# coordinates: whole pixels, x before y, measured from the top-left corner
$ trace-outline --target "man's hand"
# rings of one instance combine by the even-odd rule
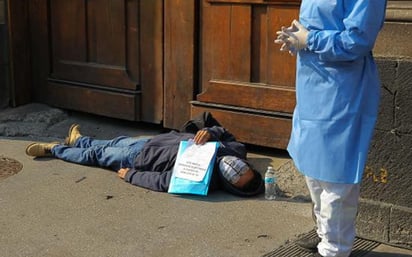
[[[122,168],[118,170],[118,176],[123,179],[125,178],[126,174],[130,169],[128,168]]]
[[[208,141],[209,141],[211,137],[210,133],[206,130],[199,130],[196,134],[193,140],[195,143],[196,144],[204,144]]]

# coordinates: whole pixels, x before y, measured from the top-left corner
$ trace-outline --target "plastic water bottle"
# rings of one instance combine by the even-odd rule
[[[267,170],[265,174],[265,199],[269,200],[273,200],[276,199],[276,179],[274,170],[272,166],[268,166]]]

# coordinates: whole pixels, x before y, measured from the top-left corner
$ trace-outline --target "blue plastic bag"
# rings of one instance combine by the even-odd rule
[[[207,196],[209,186],[213,171],[217,150],[219,143],[217,142],[208,142],[203,145],[196,145],[192,142],[186,141],[181,141],[179,147],[178,153],[169,186],[168,193],[177,194],[190,194]],[[206,151],[203,149],[209,149]]]

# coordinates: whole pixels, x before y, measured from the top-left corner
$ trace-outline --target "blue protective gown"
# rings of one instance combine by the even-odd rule
[[[377,116],[380,94],[380,82],[378,72],[372,54],[372,50],[379,31],[383,25],[386,7],[386,0],[302,0],[299,20],[309,31],[307,42],[308,48],[299,52],[297,57],[296,92],[297,104],[294,111],[291,138],[288,146],[288,150],[295,163],[296,167],[305,175],[323,181],[335,183],[359,183],[362,177]]]

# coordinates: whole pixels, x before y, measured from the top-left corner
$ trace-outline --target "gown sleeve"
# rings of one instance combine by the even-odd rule
[[[309,28],[309,32],[307,42],[309,50],[317,53],[321,61],[351,61],[363,56],[369,55],[373,48],[378,34],[384,22],[386,7],[386,0],[345,0],[343,4],[343,29],[329,28],[319,29],[310,27],[310,24],[304,24]],[[323,23],[327,23],[333,20],[333,12],[325,13],[325,17],[316,17],[319,19],[324,19]]]

